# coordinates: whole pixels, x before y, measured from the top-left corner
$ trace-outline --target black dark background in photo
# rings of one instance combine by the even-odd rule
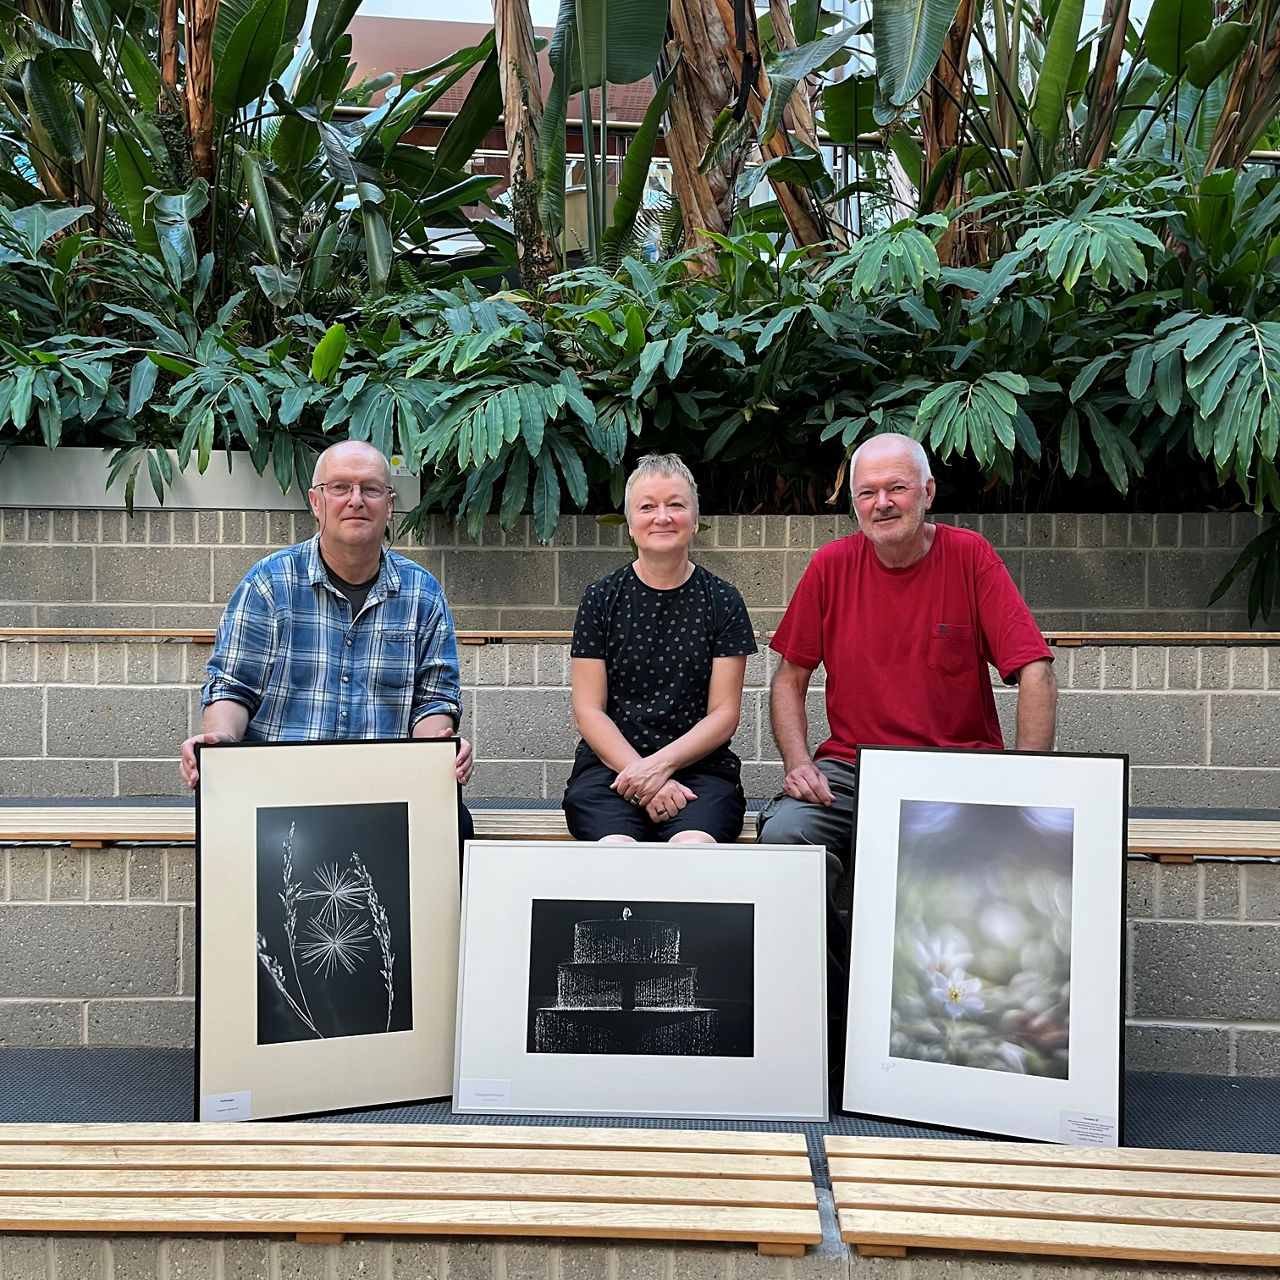
[[[289,992],[297,1001],[298,989],[285,931],[283,892],[283,849],[291,824],[295,824],[292,846],[293,880],[310,892],[320,888],[319,874],[324,867],[335,868],[339,877],[352,869],[351,853],[355,850],[369,872],[390,926],[393,990],[390,1031],[412,1030],[412,997],[409,876],[408,806],[404,803],[261,807],[257,811],[257,931],[266,937],[267,952],[281,962]],[[313,1021],[323,1037],[338,1037],[387,1032],[387,992],[382,973],[382,953],[366,908],[344,907],[342,914],[363,924],[361,947],[351,974],[340,964],[331,966],[326,977],[302,957],[305,946],[316,940],[307,932],[307,923],[318,918],[325,905],[323,897],[299,901],[295,944],[297,969]],[[315,1039],[315,1035],[289,1006],[259,960],[257,964],[258,1044]]]
[[[572,960],[575,924],[584,920],[619,919],[627,908],[635,919],[672,921],[680,926],[679,964],[697,966],[697,1004],[718,1011],[720,1050],[716,1056],[754,1057],[754,903],[735,903],[533,899],[531,917],[527,1051],[533,1052],[537,1008],[556,1005],[558,965]]]

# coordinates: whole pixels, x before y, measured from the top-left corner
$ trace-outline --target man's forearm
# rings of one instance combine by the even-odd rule
[[[1042,659],[1027,665],[1019,672],[1017,712],[1016,748],[1020,750],[1052,751],[1055,733],[1058,686],[1050,659]]]
[[[250,717],[249,708],[242,703],[231,699],[221,699],[210,703],[203,709],[201,729],[203,733],[217,735],[227,740],[238,742],[243,739]]]
[[[775,676],[770,693],[770,715],[773,734],[783,760],[784,770],[788,772],[811,759],[807,738],[808,720],[805,703],[809,674],[803,671],[803,684],[796,675],[788,673],[783,669]]]
[[[447,713],[430,713],[417,720],[411,729],[411,737],[434,739],[452,736],[455,731],[455,723],[453,717]]]

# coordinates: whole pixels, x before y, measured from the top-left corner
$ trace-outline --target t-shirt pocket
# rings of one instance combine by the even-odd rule
[[[385,691],[399,691],[412,687],[415,674],[415,660],[414,633],[408,630],[388,630],[378,634],[374,648],[373,678],[376,688]]]
[[[947,675],[958,675],[972,669],[975,665],[973,629],[971,625],[941,622],[932,627],[929,642],[928,662],[931,668]]]

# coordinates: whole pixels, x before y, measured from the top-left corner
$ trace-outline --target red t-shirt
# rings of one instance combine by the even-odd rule
[[[1006,679],[1029,662],[1052,655],[1001,559],[979,533],[937,524],[930,551],[906,569],[888,569],[879,560],[870,541],[858,532],[819,549],[802,577],[770,647],[791,663],[809,669],[825,665],[827,713],[832,735],[814,754],[856,762],[858,744],[1001,748],[1003,743],[987,666],[988,662]]]

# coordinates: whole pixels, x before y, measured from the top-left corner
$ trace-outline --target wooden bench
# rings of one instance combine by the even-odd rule
[[[799,1255],[822,1238],[816,1194],[803,1134],[677,1130],[443,1125],[262,1123],[249,1125],[145,1124],[116,1125],[0,1124],[0,1232],[289,1233],[306,1243],[337,1243],[349,1234],[582,1237],[747,1242],[764,1254]]]
[[[1280,1156],[1157,1150],[1067,1147],[1013,1142],[885,1139],[829,1136],[825,1139],[841,1238],[863,1254],[902,1257],[910,1247],[1115,1258],[1164,1262],[1280,1266]]]
[[[109,804],[42,805],[37,799],[28,803],[0,805],[0,841],[67,842],[73,847],[97,848],[120,842],[157,842],[190,843],[194,841],[194,808],[185,805]],[[1171,862],[1191,862],[1195,857],[1280,858],[1280,820],[1135,818],[1129,820],[1128,853]],[[570,839],[562,810],[477,806],[471,810],[478,838],[564,840]],[[754,814],[748,814],[739,841],[755,841]]]

